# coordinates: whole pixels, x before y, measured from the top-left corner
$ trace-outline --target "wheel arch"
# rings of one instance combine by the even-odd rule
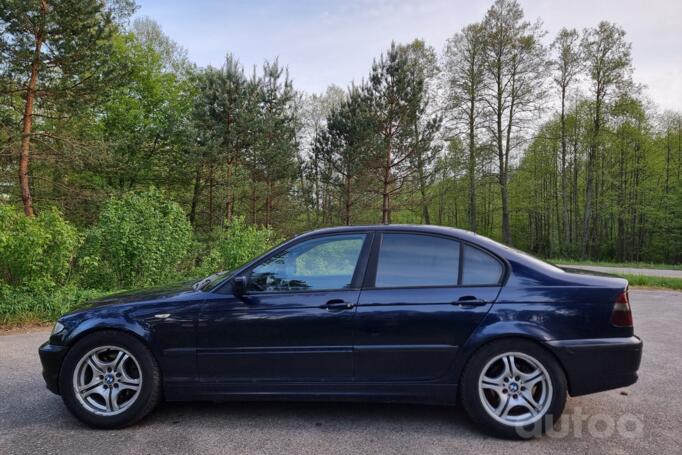
[[[492,329],[478,331],[469,338],[463,347],[455,366],[454,377],[459,390],[461,390],[462,377],[467,366],[475,354],[487,345],[504,340],[522,340],[532,342],[549,354],[557,363],[563,373],[569,387],[571,386],[565,365],[557,355],[545,342],[552,339],[546,331],[541,327],[534,324],[526,324],[512,323],[514,328],[507,327],[508,323],[500,323],[503,327],[492,327],[498,325],[488,326]]]
[[[74,346],[80,341],[86,337],[93,334],[106,331],[113,332],[117,332],[131,336],[141,343],[147,348],[158,365],[160,364],[157,352],[153,349],[149,335],[139,324],[114,324],[92,321],[92,324],[81,324],[72,331],[65,340],[65,344],[67,348],[63,358],[65,358]],[[62,363],[59,367],[59,377],[63,366],[63,359]],[[159,367],[159,373],[163,379],[163,373]]]

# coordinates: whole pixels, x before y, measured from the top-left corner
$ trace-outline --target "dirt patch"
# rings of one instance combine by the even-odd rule
[[[49,330],[51,329],[53,324],[49,323],[31,323],[27,324],[8,326],[0,326],[0,336],[38,332]]]

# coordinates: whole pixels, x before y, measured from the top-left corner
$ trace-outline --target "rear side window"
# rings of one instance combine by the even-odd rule
[[[503,269],[501,262],[489,254],[477,248],[465,244],[463,254],[464,258],[462,278],[462,285],[494,285],[499,283],[502,277]]]
[[[384,234],[379,253],[375,287],[455,286],[458,284],[460,249],[460,242],[433,236],[408,234],[394,234]]]

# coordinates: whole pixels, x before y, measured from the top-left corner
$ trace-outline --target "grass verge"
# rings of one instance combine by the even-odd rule
[[[657,263],[635,262],[616,262],[596,261],[571,259],[551,258],[545,260],[553,264],[578,265],[593,266],[616,267],[636,268],[670,270],[682,270],[682,264],[669,264]]]
[[[617,274],[628,280],[631,287],[646,287],[667,289],[678,290],[682,290],[682,279],[678,278],[651,276],[626,274]]]
[[[54,322],[60,316],[79,307],[86,302],[113,292],[88,289],[83,289],[70,285],[54,288],[43,288],[36,286],[31,288],[21,287],[0,286],[0,327],[5,329],[18,326],[29,326]]]

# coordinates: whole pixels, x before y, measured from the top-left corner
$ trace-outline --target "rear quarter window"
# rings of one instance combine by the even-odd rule
[[[500,283],[504,270],[501,261],[481,249],[468,245],[464,245],[463,258],[462,285],[472,286],[473,285],[495,285]]]

